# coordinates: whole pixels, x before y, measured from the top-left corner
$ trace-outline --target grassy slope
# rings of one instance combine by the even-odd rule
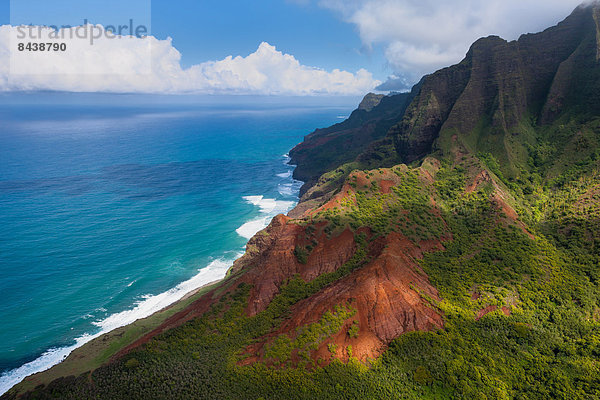
[[[33,393],[31,398],[115,398],[290,399],[389,398],[581,399],[600,398],[600,317],[598,277],[599,254],[596,241],[600,224],[575,225],[572,220],[598,216],[597,163],[590,155],[585,164],[569,163],[559,172],[553,173],[554,163],[530,167],[526,178],[531,191],[512,181],[496,189],[488,181],[469,194],[465,188],[483,165],[491,164],[488,156],[482,162],[470,155],[445,158],[439,170],[428,162],[425,168],[436,175],[433,187],[424,188],[415,177],[423,172],[400,167],[393,170],[404,178],[394,193],[409,212],[411,224],[396,224],[407,219],[403,213],[389,212],[389,198],[382,198],[376,190],[362,189],[359,197],[315,218],[330,221],[332,234],[343,226],[372,226],[382,235],[394,226],[417,235],[436,235],[438,231],[427,217],[422,195],[433,195],[454,238],[443,251],[427,255],[421,264],[444,300],[436,305],[445,313],[446,325],[444,331],[406,334],[397,339],[380,359],[373,361],[370,368],[352,360],[346,365],[336,362],[324,368],[271,368],[261,364],[245,367],[236,365],[246,345],[278,326],[290,306],[361,264],[361,252],[338,274],[307,283],[298,279],[289,283],[266,311],[250,319],[243,314],[248,288],[241,286],[235,295],[224,299],[210,314],[165,333],[123,359],[76,378],[62,379]],[[509,197],[525,211],[534,240],[496,206],[493,191],[513,187]],[[374,170],[365,175],[376,189],[380,171]],[[491,305],[499,308],[479,318],[475,317]],[[502,168],[496,169],[492,176],[502,175]],[[500,310],[501,306],[510,311],[510,317]],[[323,332],[318,325],[308,331]],[[336,319],[336,309],[328,318]]]
[[[67,376],[79,375],[97,368],[106,362],[120,350],[160,325],[165,320],[174,314],[182,310],[216,285],[212,284],[202,288],[198,292],[175,304],[146,318],[138,320],[131,324],[111,331],[75,350],[61,363],[46,371],[30,376],[14,388],[12,392],[24,392],[31,390],[40,385],[46,385],[56,379]]]

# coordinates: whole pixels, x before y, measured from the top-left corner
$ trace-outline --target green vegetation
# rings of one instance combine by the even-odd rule
[[[357,338],[359,333],[359,324],[357,321],[353,321],[352,325],[351,326],[348,331],[348,336],[351,338]]]
[[[346,321],[354,315],[356,311],[350,306],[336,305],[334,312],[327,311],[318,322],[299,328],[294,340],[285,334],[278,336],[272,344],[268,346],[265,352],[265,357],[277,365],[285,364],[290,360],[294,351],[303,358],[304,364],[313,362],[310,357],[310,351],[317,350],[320,344],[329,337],[338,332]]]
[[[38,386],[48,384],[56,379],[67,376],[76,376],[99,367],[106,362],[119,351],[163,323],[167,318],[184,309],[216,285],[212,284],[201,289],[196,293],[166,309],[158,312],[146,318],[138,320],[131,324],[111,331],[77,349],[63,362],[48,370],[29,377],[17,386],[17,390],[22,392],[33,389]]]
[[[592,172],[547,194],[539,204],[539,223],[532,227],[535,239],[506,219],[494,203],[492,185],[483,185],[470,194],[464,190],[469,175],[465,166],[445,163],[437,172],[434,184],[422,179],[418,170],[392,169],[400,179],[388,194],[381,193],[378,186],[357,187],[356,193],[345,198],[339,207],[319,214],[307,227],[306,241],[315,239],[318,221],[327,221],[330,235],[348,226],[354,228],[357,251],[341,269],[306,282],[296,276],[286,284],[264,312],[250,318],[243,313],[250,287],[243,284],[215,305],[207,315],[161,334],[121,360],[103,366],[88,374],[61,379],[30,393],[29,398],[182,398],[221,399],[225,398],[314,399],[364,398],[381,399],[461,398],[502,399],[584,399],[597,398],[600,391],[600,310],[598,230],[600,175]],[[359,326],[351,304],[339,304],[314,323],[299,328],[295,333],[275,336],[265,347],[265,361],[242,367],[239,363],[254,355],[246,349],[258,339],[275,331],[288,314],[290,307],[367,263],[369,240],[396,230],[418,241],[450,232],[453,239],[445,243],[445,250],[427,254],[421,264],[444,300],[434,305],[444,312],[445,326],[442,331],[406,333],[393,342],[383,356],[366,366],[353,359],[353,346],[347,346],[341,351],[350,358],[349,364],[313,362],[310,354],[345,326],[349,338],[358,338]],[[305,246],[294,252],[300,263],[309,254]],[[478,312],[491,305],[499,308],[477,319]],[[340,350],[331,342],[327,347],[332,357]],[[524,205],[529,203],[520,192],[512,192]],[[371,227],[371,235],[362,232],[361,227]],[[368,173],[369,179],[378,179],[379,173]],[[434,212],[432,198],[440,211]],[[510,317],[499,309],[510,310]]]
[[[443,220],[435,214],[431,200],[435,190],[421,179],[418,171],[409,170],[399,167],[393,169],[394,173],[401,178],[398,184],[392,187],[390,193],[382,194],[376,180],[371,180],[368,186],[358,188],[355,192],[344,198],[339,207],[320,212],[313,221],[327,221],[329,225],[326,231],[331,234],[338,233],[347,227],[356,231],[362,227],[367,227],[377,236],[383,236],[395,231],[400,232],[416,243],[422,240],[427,240],[441,237],[445,231],[445,226]],[[350,177],[350,183],[356,184],[356,175]],[[374,174],[368,173],[367,178],[378,178]]]
[[[300,264],[307,264],[309,254],[306,248],[301,246],[296,246],[294,250],[294,254]]]
[[[253,398],[286,399],[389,398],[590,399],[600,392],[600,340],[598,272],[599,257],[597,242],[587,240],[589,231],[597,233],[599,224],[577,224],[580,233],[554,229],[576,219],[598,216],[598,174],[572,182],[545,201],[545,212],[534,240],[520,228],[505,221],[493,202],[489,184],[470,194],[463,192],[467,174],[463,167],[446,165],[437,172],[434,185],[425,184],[417,170],[393,169],[401,179],[389,194],[361,188],[339,208],[322,213],[317,220],[329,220],[331,226],[370,226],[375,236],[414,226],[424,227],[415,238],[422,239],[449,229],[453,238],[443,251],[427,254],[421,264],[444,300],[436,304],[445,314],[445,330],[429,333],[406,333],[393,342],[387,352],[368,367],[353,359],[351,345],[342,350],[352,360],[346,365],[336,361],[327,366],[312,361],[310,354],[351,320],[347,333],[352,339],[358,336],[359,326],[351,305],[340,304],[312,324],[299,328],[293,335],[278,335],[265,347],[265,362],[240,367],[239,362],[252,355],[245,349],[257,339],[276,330],[292,305],[367,263],[369,236],[356,232],[357,251],[348,263],[337,271],[306,282],[297,277],[289,281],[265,311],[252,318],[245,317],[244,308],[250,287],[241,284],[235,293],[216,304],[208,314],[162,334],[123,359],[77,377],[64,378],[31,393],[32,398],[58,397],[75,398]],[[475,320],[478,311],[492,305],[512,311],[510,317],[498,310]],[[443,214],[432,217],[432,196]],[[332,356],[339,351],[331,342],[327,347]],[[311,239],[316,230],[313,223],[306,234]],[[303,253],[295,252],[300,261]]]

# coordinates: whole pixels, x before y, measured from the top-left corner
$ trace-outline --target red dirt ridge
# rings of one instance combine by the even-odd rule
[[[420,248],[398,233],[393,233],[374,243],[376,255],[371,262],[342,279],[328,286],[318,293],[300,302],[292,307],[290,319],[285,322],[279,330],[248,348],[246,354],[250,355],[242,364],[249,364],[263,359],[265,345],[282,333],[294,337],[298,328],[318,321],[325,312],[333,310],[336,305],[350,304],[357,312],[337,334],[321,343],[318,350],[312,352],[311,357],[316,361],[320,359],[324,361],[323,365],[330,361],[331,355],[327,345],[334,343],[337,347],[336,357],[344,361],[349,360],[347,346],[352,345],[352,356],[364,362],[378,357],[392,340],[404,333],[412,331],[429,331],[443,328],[443,319],[441,313],[428,299],[434,302],[440,300],[437,290],[431,285],[427,277],[416,261],[423,256],[423,252],[444,249],[440,242],[421,242]],[[348,330],[355,319],[359,324],[358,336],[352,339],[348,334]]]

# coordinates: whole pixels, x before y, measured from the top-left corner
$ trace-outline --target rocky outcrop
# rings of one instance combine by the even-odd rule
[[[458,64],[425,77],[420,91],[408,108],[402,121],[390,129],[389,136],[393,138],[397,151],[402,161],[410,162],[423,157],[433,150],[447,150],[448,137],[458,135],[460,141],[468,144],[472,152],[482,151],[491,152],[502,161],[511,159],[513,153],[503,141],[505,137],[522,133],[538,121],[542,123],[550,123],[567,110],[569,106],[587,104],[590,111],[597,110],[600,105],[600,98],[598,94],[598,30],[597,17],[599,8],[597,3],[591,6],[581,6],[560,24],[541,33],[524,35],[516,41],[508,42],[496,36],[480,39],[472,45],[464,60]],[[480,132],[485,132],[485,137],[480,137]],[[583,100],[582,92],[586,94]]]
[[[319,232],[315,235],[307,234],[306,229],[286,216],[278,215],[272,222],[267,229],[255,236],[248,244],[246,253],[243,257],[236,261],[232,269],[233,274],[242,273],[239,281],[252,285],[247,310],[248,315],[252,316],[265,309],[279,291],[280,287],[292,277],[297,276],[308,282],[323,274],[335,271],[348,261],[355,252],[356,246],[353,233],[347,229],[337,236],[329,238],[324,232]],[[301,262],[295,254],[295,248],[312,246],[305,262]]]
[[[424,77],[409,93],[383,97],[372,94],[367,95],[348,120],[329,128],[316,130],[290,152],[292,163],[296,165],[295,178],[306,182],[301,191],[302,196],[317,182],[321,175],[346,163],[356,161],[364,168],[388,164],[385,160],[407,163],[420,159],[433,151],[449,152],[453,144],[448,138],[454,136],[474,154],[480,151],[492,153],[502,164],[506,175],[518,174],[518,164],[527,162],[522,141],[517,144],[511,143],[510,137],[522,134],[541,124],[549,124],[575,107],[578,114],[597,115],[600,111],[600,6],[596,2],[578,8],[561,23],[540,33],[523,35],[518,40],[509,42],[496,36],[482,38],[473,44],[462,62]]]
[[[367,112],[369,112],[375,107],[380,104],[381,100],[386,96],[382,95],[378,95],[373,93],[368,93],[363,99],[359,105],[357,110],[363,110]]]
[[[315,184],[321,175],[346,163],[354,161],[371,144],[386,137],[389,128],[398,122],[404,114],[406,108],[414,96],[414,92],[381,97],[376,95],[367,95],[357,110],[353,112],[349,118],[341,123],[324,129],[318,129],[304,138],[303,142],[290,151],[291,164],[298,166],[294,172],[294,178],[306,182],[301,191],[301,196]]]
[[[276,216],[267,228],[256,235],[248,242],[245,254],[235,262],[226,279],[219,286],[167,320],[159,327],[123,350],[117,357],[146,342],[158,334],[204,314],[225,295],[234,292],[242,282],[250,288],[245,312],[247,316],[254,316],[265,310],[289,280],[298,276],[305,282],[310,282],[323,275],[335,272],[347,264],[355,255],[360,253],[359,267],[320,288],[312,295],[291,306],[288,317],[277,330],[256,341],[246,352],[248,356],[244,362],[269,361],[264,359],[265,348],[279,335],[294,336],[299,330],[317,321],[338,306],[350,303],[356,314],[345,325],[357,324],[355,335],[348,335],[350,326],[345,326],[324,341],[310,355],[315,361],[330,362],[332,344],[338,349],[334,357],[343,360],[349,360],[348,345],[353,348],[352,356],[366,362],[379,356],[395,338],[408,331],[427,331],[444,328],[443,317],[436,305],[441,298],[417,262],[425,253],[444,249],[442,241],[451,239],[447,232],[437,239],[422,240],[410,239],[395,231],[381,236],[373,234],[368,226],[351,229],[347,224],[332,232],[327,219],[320,219],[318,215],[325,212],[340,212],[358,192],[374,186],[382,196],[395,196],[392,189],[402,182],[402,173],[408,173],[407,166],[398,166],[394,170],[380,169],[372,173],[357,171],[351,175],[338,193],[319,206],[307,210],[296,219],[281,215]],[[431,185],[434,178],[423,168],[419,175],[424,185]],[[435,218],[442,218],[434,203],[431,210]],[[357,235],[366,236],[357,243]],[[358,253],[360,241],[362,251]],[[303,249],[303,256],[297,249]]]
[[[345,361],[349,359],[348,346],[351,346],[351,355],[363,362],[375,359],[385,350],[390,342],[402,334],[411,331],[428,331],[443,328],[443,314],[435,307],[435,302],[440,300],[437,290],[433,287],[416,261],[423,257],[423,252],[439,250],[443,249],[442,243],[436,241],[422,242],[418,247],[400,234],[393,233],[374,244],[374,256],[371,262],[292,307],[291,316],[280,329],[247,349],[247,353],[252,355],[244,360],[245,365],[264,359],[264,348],[270,344],[276,336],[284,334],[294,338],[300,328],[316,322],[328,311],[333,310],[336,305],[348,304],[357,312],[336,334],[319,344],[317,350],[312,351],[311,356],[315,361],[321,360],[320,366],[332,361],[332,356]],[[359,327],[355,334],[351,335],[347,332],[354,323]],[[336,349],[335,354],[331,354],[331,348]]]

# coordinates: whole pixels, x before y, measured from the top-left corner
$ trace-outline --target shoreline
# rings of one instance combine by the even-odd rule
[[[245,244],[243,250],[239,252],[231,259],[218,258],[200,270],[191,278],[162,293],[151,296],[155,298],[176,293],[186,285],[202,278],[201,275],[212,272],[222,276],[185,291],[178,299],[158,309],[153,310],[148,314],[126,322],[122,324],[118,322],[119,316],[127,317],[134,314],[143,305],[144,301],[136,303],[133,307],[111,315],[95,325],[100,327],[100,331],[94,334],[85,334],[81,337],[76,338],[73,345],[57,348],[50,348],[35,359],[18,367],[4,372],[0,377],[0,396],[11,391],[19,385],[26,385],[31,381],[37,381],[43,375],[51,375],[52,371],[71,362],[73,358],[85,356],[78,353],[89,347],[93,347],[98,341],[115,336],[116,332],[126,331],[137,325],[144,325],[144,321],[160,319],[163,314],[167,314],[187,303],[194,297],[209,288],[226,280],[236,260],[243,256],[246,250]],[[267,226],[275,216],[282,213],[276,203],[281,202],[286,209],[283,213],[287,214],[297,207],[299,203],[299,188],[303,182],[297,180],[293,178],[294,165],[289,164],[290,158],[288,153],[283,155],[285,160],[284,164],[289,168],[290,190],[297,184],[298,188],[291,193],[296,199],[292,201],[268,199],[263,195],[251,196],[254,200],[264,200],[275,206],[268,208],[258,202],[245,200],[259,209],[259,216],[246,221],[241,227],[259,220],[267,221],[261,228],[250,237],[239,234],[248,240]],[[224,270],[213,271],[214,264],[219,262],[226,263],[228,267]],[[271,215],[274,211],[278,211],[275,215]],[[122,336],[122,332],[116,335]]]
[[[170,308],[176,305],[177,303],[182,302],[192,297],[202,290],[203,289],[209,286],[217,284],[222,282],[227,278],[225,277],[208,283],[195,289],[194,289],[187,293],[180,299],[168,306],[167,306],[161,310],[156,312],[157,313],[168,310]]]

